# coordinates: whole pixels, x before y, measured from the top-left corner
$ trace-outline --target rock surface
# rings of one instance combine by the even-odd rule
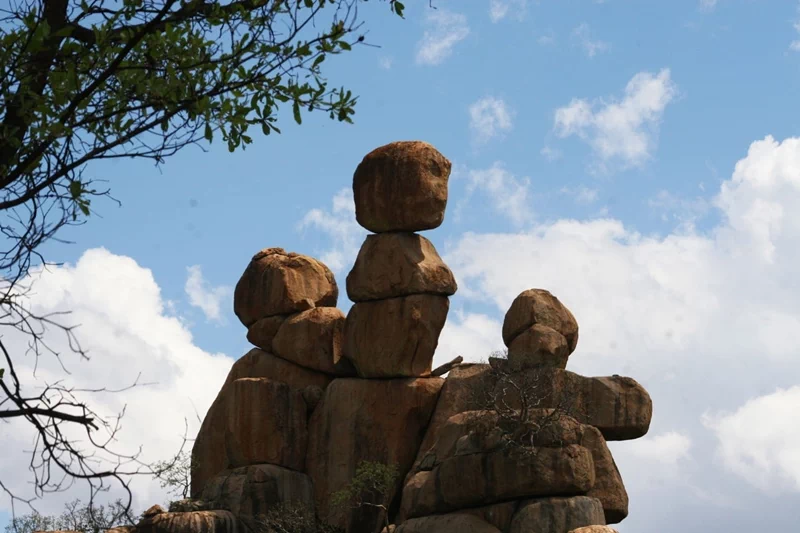
[[[295,364],[258,348],[254,348],[234,363],[223,387],[240,378],[266,378],[285,383],[293,387],[302,389],[308,386],[316,386],[324,389],[333,378],[321,372],[316,372]]]
[[[234,381],[222,390],[206,415],[192,450],[192,497],[198,496],[210,478],[229,468],[262,463],[275,464],[303,472],[308,435],[307,426],[307,406],[301,391],[286,384],[265,378],[243,378]]]
[[[565,369],[571,351],[565,337],[550,327],[539,324],[535,324],[513,338],[508,347],[508,361],[517,368],[521,369],[539,366],[544,366]]]
[[[182,513],[161,513],[141,521],[135,528],[136,533],[235,533],[242,529],[237,518],[230,511],[216,510],[212,511],[186,512]]]
[[[338,299],[338,288],[333,275],[328,267],[316,259],[279,248],[267,248],[255,254],[235,287],[234,296],[234,312],[243,324],[249,328],[260,319],[276,315],[286,315],[306,310],[315,307],[335,307]]]
[[[317,307],[290,316],[281,325],[272,342],[273,352],[280,357],[307,368],[335,376],[355,376],[355,370],[350,362],[342,357],[343,336],[346,316],[336,307]]]
[[[412,463],[436,402],[443,380],[439,378],[368,380],[353,378],[341,378],[333,381],[326,390],[325,396],[315,411],[309,424],[311,428],[306,465],[314,484],[315,500],[320,518],[325,516],[332,525],[351,527],[350,531],[369,531],[378,524],[361,522],[372,518],[366,510],[356,509],[346,514],[340,510],[332,510],[329,504],[331,495],[345,487],[351,481],[359,462],[370,461],[396,465],[401,476],[388,497],[390,501],[400,489],[403,477]]]
[[[346,322],[344,354],[353,364],[361,378],[415,377],[429,375],[435,350],[448,313],[449,301],[447,297],[431,295],[412,295],[403,297],[354,304],[348,313]]]
[[[567,498],[559,497],[529,500],[521,503],[519,508],[513,518],[509,533],[562,533],[578,527],[593,525],[604,525],[603,509],[598,499],[583,496]]]
[[[400,512],[400,516],[404,518],[423,516],[514,499],[558,494],[567,495],[583,495],[594,485],[594,467],[590,451],[576,444],[559,448],[538,448],[535,454],[516,454],[506,449],[502,449],[483,454],[458,455],[447,459],[429,472],[418,472],[404,488]]]
[[[248,328],[246,337],[249,342],[265,351],[272,352],[272,342],[278,330],[288,315],[273,315],[258,320]]]
[[[620,523],[628,514],[629,498],[617,466],[603,436],[597,428],[587,425],[583,425],[579,443],[591,451],[595,468],[595,485],[587,492],[587,496],[597,498],[600,502],[604,512],[605,524]]]
[[[578,528],[570,531],[567,533],[620,533],[615,529],[606,525],[592,525]]]
[[[578,324],[571,312],[553,295],[549,291],[542,289],[530,289],[521,293],[512,303],[505,316],[502,331],[503,340],[508,348],[516,337],[533,325],[537,324],[548,327],[564,336],[569,348],[569,354],[575,350],[578,340]]]
[[[412,519],[402,523],[394,531],[394,533],[501,533],[503,532],[499,529],[476,516],[467,514],[446,514]]]
[[[264,513],[272,506],[282,503],[298,502],[313,510],[314,506],[312,482],[308,475],[271,464],[259,464],[223,471],[208,482],[202,492],[201,500],[213,502],[220,508],[228,510],[239,516],[256,516]]]
[[[413,232],[436,228],[442,223],[448,195],[447,186],[452,164],[430,144],[418,141],[394,142],[376,149],[365,156],[354,173],[353,186],[357,222],[363,227],[375,233],[395,231]]]
[[[444,263],[429,240],[417,234],[411,233],[388,233],[368,236],[360,249],[355,263],[346,280],[347,296],[354,302],[379,300],[415,294],[434,294],[444,296],[450,296],[456,292],[457,287],[453,274]]]

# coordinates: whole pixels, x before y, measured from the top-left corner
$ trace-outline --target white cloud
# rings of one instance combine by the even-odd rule
[[[701,10],[706,11],[712,11],[716,6],[718,2],[718,0],[699,0],[699,6]]]
[[[761,490],[772,493],[783,490],[800,491],[800,426],[796,422],[800,406],[800,385],[786,389],[779,389],[772,393],[751,399],[732,413],[704,417],[705,424],[714,431],[719,441],[717,453],[724,466]]]
[[[679,432],[672,431],[656,435],[649,435],[631,442],[627,447],[626,452],[654,463],[674,469],[678,464],[680,460],[688,458],[691,445],[691,439],[687,436]]]
[[[590,29],[587,23],[582,23],[573,30],[572,35],[583,49],[588,57],[592,58],[599,53],[606,51],[610,48],[610,45],[604,41],[592,39]]]
[[[478,100],[469,106],[470,126],[474,141],[479,144],[484,143],[512,129],[512,112],[503,100],[488,96]]]
[[[391,69],[393,62],[392,58],[388,57],[381,57],[379,60],[379,65],[382,69],[387,70]]]
[[[204,416],[226,376],[233,360],[223,354],[211,354],[194,345],[191,333],[180,319],[166,314],[166,304],[151,271],[139,265],[131,258],[117,255],[101,248],[87,250],[76,263],[33,273],[34,282],[28,305],[39,314],[63,311],[73,311],[62,320],[68,324],[81,324],[75,331],[91,359],[87,361],[74,357],[60,331],[48,330],[43,337],[56,350],[61,352],[64,363],[71,374],[67,376],[53,357],[39,358],[36,376],[32,374],[32,360],[23,356],[28,338],[12,330],[4,332],[4,342],[15,356],[21,378],[29,391],[58,379],[66,379],[65,384],[79,388],[121,388],[134,382],[137,374],[141,373],[140,383],[152,384],[117,393],[81,395],[102,417],[111,418],[125,408],[126,412],[114,448],[123,453],[133,453],[142,445],[142,459],[146,461],[165,459],[179,450],[185,419],[189,422],[188,437],[193,438],[199,428],[195,413]],[[23,497],[32,494],[26,451],[31,449],[32,435],[27,425],[14,421],[0,426],[0,439],[5,445],[0,461],[0,479]],[[133,482],[134,506],[140,510],[167,499],[159,484],[142,478]],[[44,513],[61,513],[64,502],[78,497],[86,500],[86,488],[79,483],[66,493],[49,495],[37,508]],[[85,441],[86,432],[70,431],[76,439]],[[8,501],[3,499],[0,508],[8,510]],[[119,491],[108,496],[122,497]],[[94,437],[102,439],[102,431]]]
[[[793,26],[794,30],[798,33],[798,39],[794,40],[790,43],[790,50],[800,52],[800,3],[798,3],[798,19],[794,22]]]
[[[337,279],[346,274],[352,266],[360,248],[368,233],[356,222],[355,213],[355,206],[352,189],[345,188],[337,192],[332,201],[332,208],[329,212],[321,209],[313,209],[307,212],[299,224],[298,229],[302,230],[312,227],[328,235],[335,244],[321,253],[319,259],[325,263],[336,275]]]
[[[508,16],[510,12],[519,20],[523,19],[525,15],[527,6],[527,0],[490,0],[490,5],[489,9],[490,19],[495,23],[500,21]]]
[[[551,33],[546,34],[542,35],[537,38],[537,42],[539,45],[546,46],[551,45],[555,43],[555,35]]]
[[[227,286],[209,287],[208,283],[203,277],[200,265],[187,267],[188,275],[184,289],[189,298],[190,305],[200,308],[209,321],[224,322],[221,312],[221,305],[224,301],[227,303],[233,291],[231,287]]]
[[[661,219],[664,221],[673,220],[692,228],[696,221],[707,213],[711,207],[706,199],[700,196],[690,199],[673,194],[666,190],[660,190],[654,198],[648,199],[647,205],[653,210],[661,211]]]
[[[469,35],[470,31],[465,15],[444,10],[440,9],[426,11],[426,23],[429,27],[424,34],[417,46],[416,63],[423,65],[437,65],[441,63],[451,55],[456,44],[463,40]]]
[[[540,150],[540,154],[544,157],[549,161],[554,161],[560,158],[563,154],[557,149],[555,149],[549,146],[545,146]]]
[[[502,164],[496,163],[489,168],[480,170],[469,170],[467,174],[468,181],[465,195],[456,207],[457,212],[464,209],[466,204],[471,198],[475,191],[480,190],[496,212],[506,217],[516,225],[523,225],[531,221],[533,217],[530,206],[529,195],[530,180],[526,178],[519,179],[504,168]]]
[[[555,111],[554,126],[555,133],[562,138],[576,135],[591,146],[599,162],[600,168],[605,170],[608,162],[620,160],[623,167],[640,166],[651,157],[655,146],[660,121],[666,107],[676,96],[678,87],[671,81],[669,69],[663,69],[656,75],[646,72],[637,73],[626,85],[624,97],[619,101],[589,103],[586,99],[574,99],[566,106],[559,108]]]

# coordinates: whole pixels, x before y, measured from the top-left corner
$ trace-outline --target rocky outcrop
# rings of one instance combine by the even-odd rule
[[[364,158],[352,178],[357,222],[370,231],[346,280],[347,293],[354,304],[346,315],[336,308],[338,288],[330,269],[315,258],[271,247],[254,255],[234,290],[234,312],[247,328],[247,339],[256,346],[235,363],[203,422],[192,451],[192,498],[171,504],[169,512],[154,506],[130,533],[232,533],[251,528],[277,505],[294,504],[347,533],[461,533],[616,533],[605,525],[622,521],[628,514],[628,494],[606,441],[634,439],[647,434],[652,416],[652,399],[640,384],[628,377],[585,377],[566,369],[578,342],[578,322],[568,308],[548,290],[534,288],[521,292],[511,303],[501,329],[508,357],[490,357],[488,364],[461,364],[461,356],[435,370],[446,378],[432,377],[432,362],[457,284],[431,241],[415,232],[438,228],[444,217],[451,163],[426,142],[401,142],[379,147]],[[363,490],[335,505],[336,494],[349,487],[365,462],[395,467],[398,477],[382,479],[380,492]],[[462,354],[469,360],[482,359],[486,354]]]
[[[315,499],[319,515],[332,524],[348,528],[348,531],[374,531],[377,525],[370,508],[352,509],[333,509],[330,504],[332,494],[346,487],[353,477],[359,462],[369,461],[398,466],[398,471],[405,473],[411,466],[434,407],[443,380],[439,378],[372,380],[343,378],[334,380],[327,389],[324,397],[312,416],[310,423],[311,431],[306,461],[307,471],[314,481]],[[398,478],[396,485],[385,497],[390,503],[403,482]]]
[[[442,224],[448,195],[448,180],[452,164],[430,144],[417,141],[405,142],[394,142],[376,149],[366,155],[356,169],[353,179],[353,188],[357,223],[375,233],[396,231],[411,232],[433,229]]]

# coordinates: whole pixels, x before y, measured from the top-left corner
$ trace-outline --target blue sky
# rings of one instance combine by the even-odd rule
[[[244,329],[232,313],[231,290],[254,252],[274,245],[327,260],[342,287],[339,308],[348,309],[343,282],[364,236],[352,215],[351,175],[364,154],[394,140],[425,140],[453,161],[447,216],[441,228],[426,232],[460,282],[435,360],[444,361],[458,353],[476,361],[498,347],[503,313],[519,291],[536,286],[551,290],[577,315],[582,339],[567,368],[588,375],[629,374],[647,387],[654,399],[655,415],[650,435],[637,442],[611,444],[631,498],[631,515],[618,529],[623,533],[662,531],[666,523],[688,532],[716,529],[741,532],[796,525],[789,503],[800,490],[800,432],[787,424],[789,413],[800,407],[800,358],[795,349],[800,330],[800,288],[793,273],[800,246],[800,201],[800,3],[721,0],[716,1],[495,1],[407,3],[405,21],[392,16],[384,2],[364,3],[359,11],[369,30],[366,40],[382,48],[361,47],[327,64],[331,85],[345,85],[360,96],[353,126],[313,113],[298,127],[286,116],[280,126],[284,134],[265,137],[253,130],[253,144],[231,155],[220,141],[204,152],[193,146],[168,159],[159,172],[148,160],[91,164],[85,175],[107,180],[123,207],[101,200],[87,224],[60,234],[75,244],[47,244],[46,257],[72,265],[44,283],[61,298],[41,305],[71,305],[84,325],[82,335],[96,354],[91,372],[80,365],[76,379],[124,370],[160,377],[159,405],[144,396],[127,399],[145,416],[151,408],[164,415],[164,432],[189,413],[186,402],[164,405],[172,398],[189,398],[202,414],[216,393],[231,362],[249,350]],[[154,456],[175,441],[172,434],[147,437]],[[137,495],[145,507],[158,500],[159,488],[141,486]],[[24,471],[0,462],[0,472],[24,482]],[[115,340],[107,335],[111,324],[123,330]],[[127,338],[128,356],[117,353]]]

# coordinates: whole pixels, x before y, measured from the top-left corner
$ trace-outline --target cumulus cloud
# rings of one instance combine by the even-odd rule
[[[355,205],[352,188],[344,188],[337,192],[333,198],[331,210],[315,208],[306,213],[297,227],[301,230],[314,228],[331,238],[334,244],[322,252],[319,258],[339,277],[350,269],[368,232],[356,222],[355,211]]]
[[[188,275],[184,288],[191,305],[200,309],[209,321],[223,322],[221,310],[222,303],[227,301],[233,293],[232,287],[226,286],[210,287],[208,283],[203,277],[200,265],[195,265],[187,267]]]
[[[588,57],[591,58],[598,54],[608,50],[610,46],[607,42],[600,40],[592,39],[590,29],[587,23],[582,23],[573,30],[572,35],[576,42],[581,46]]]
[[[470,126],[474,141],[479,144],[484,143],[512,129],[512,112],[507,105],[502,99],[487,96],[478,100],[469,106]]]
[[[530,182],[529,178],[518,178],[507,170],[501,163],[496,163],[487,169],[469,170],[466,177],[467,181],[466,192],[455,209],[461,212],[476,191],[480,191],[491,206],[497,213],[508,218],[514,224],[519,226],[532,221],[532,212],[530,207],[529,192]]]
[[[470,31],[465,15],[444,10],[445,9],[426,10],[426,25],[428,26],[417,46],[416,63],[422,65],[439,65],[452,54],[455,46],[469,35]]]
[[[701,10],[706,11],[712,11],[716,6],[718,2],[718,0],[699,0],[699,6]]]
[[[704,422],[718,437],[717,455],[725,467],[758,488],[766,492],[783,490],[800,491],[800,426],[795,421],[800,408],[800,385],[785,389],[779,389],[772,393],[750,399],[734,412],[704,416]]]
[[[673,101],[677,94],[677,88],[671,79],[670,69],[662,69],[657,75],[647,72],[639,72],[626,85],[624,97],[620,100],[590,102],[585,99],[574,99],[567,105],[556,110],[554,120],[554,133],[563,138],[575,135],[589,144],[603,169],[611,162],[619,160],[624,167],[643,165],[652,155],[656,142],[659,125],[666,106]]]
[[[793,40],[790,44],[790,50],[797,52],[800,52],[800,3],[798,3],[797,14],[797,18],[793,24],[793,29],[798,33],[798,39]]]
[[[169,315],[159,287],[151,271],[130,258],[100,248],[87,250],[76,263],[32,272],[33,288],[27,303],[38,314],[68,311],[73,313],[61,319],[68,324],[81,324],[75,331],[91,360],[82,360],[72,354],[66,339],[55,330],[45,331],[44,338],[61,356],[71,375],[66,375],[54,357],[40,357],[35,377],[33,373],[33,360],[24,356],[28,338],[12,330],[4,332],[4,342],[15,356],[18,372],[24,385],[30,391],[59,379],[75,389],[104,387],[118,389],[132,384],[140,373],[139,383],[147,384],[119,393],[79,395],[102,417],[111,419],[125,408],[121,430],[113,447],[120,453],[135,453],[141,444],[143,461],[167,459],[179,449],[183,435],[184,421],[188,421],[188,437],[193,438],[199,428],[197,416],[203,418],[234,360],[224,354],[207,352],[195,345],[191,333],[179,317]],[[33,435],[27,425],[13,421],[0,426],[0,439],[5,445],[0,461],[0,479],[20,496],[31,496],[28,450],[32,449]],[[141,478],[133,482],[134,506],[140,510],[168,499],[160,484]],[[65,501],[86,497],[86,488],[79,483],[66,493],[49,495],[37,508],[44,513],[61,513]],[[71,431],[74,437],[85,444],[86,432]],[[1,500],[0,509],[9,510],[9,501]],[[108,497],[123,497],[120,491],[110,493]],[[100,430],[94,438],[103,440]]]
[[[574,187],[576,188],[563,187],[560,191],[560,193],[574,197],[576,203],[584,205],[594,203],[598,197],[598,190],[589,188],[585,186]]]

